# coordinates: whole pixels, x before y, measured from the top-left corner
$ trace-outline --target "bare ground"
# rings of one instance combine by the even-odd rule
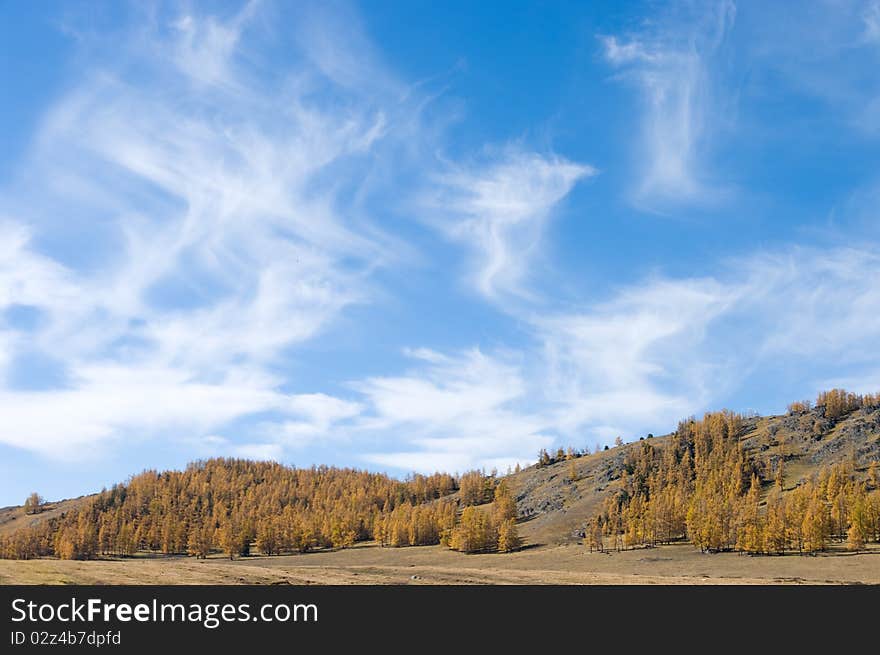
[[[615,553],[590,553],[578,545],[537,547],[511,554],[464,555],[435,546],[392,549],[366,544],[347,550],[286,556],[245,558],[233,561],[217,557],[202,561],[185,557],[139,557],[131,559],[83,562],[54,560],[0,561],[0,584],[454,584],[880,584],[880,546],[859,554],[836,552],[814,556],[791,556],[753,557],[732,553],[702,554],[685,544]]]

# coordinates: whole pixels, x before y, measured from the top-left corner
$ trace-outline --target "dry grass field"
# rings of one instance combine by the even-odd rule
[[[187,557],[146,557],[122,560],[81,561],[41,560],[0,562],[0,584],[418,584],[860,584],[880,584],[880,547],[858,554],[835,552],[814,556],[784,556],[754,557],[732,553],[703,554],[685,544],[604,554],[587,552],[582,545],[541,546],[510,554],[465,555],[434,546],[391,549],[363,543],[353,549],[286,556],[244,558],[232,561],[218,557],[202,561]]]

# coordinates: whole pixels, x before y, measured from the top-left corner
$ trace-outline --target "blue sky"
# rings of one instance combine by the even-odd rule
[[[811,2],[795,13],[786,3],[454,2],[2,3],[0,11],[0,504],[18,503],[34,488],[50,499],[87,493],[146,468],[168,468],[215,454],[354,466],[391,472],[487,469],[532,461],[541,447],[589,447],[671,430],[679,418],[722,407],[770,414],[836,384],[860,391],[880,390],[880,2]]]

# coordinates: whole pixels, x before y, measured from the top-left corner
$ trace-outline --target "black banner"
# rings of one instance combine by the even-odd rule
[[[0,652],[177,652],[189,645],[198,645],[199,652],[242,652],[258,644],[323,647],[333,654],[345,648],[394,652],[433,652],[438,644],[470,654],[477,645],[523,647],[528,641],[550,647],[576,646],[580,649],[654,647],[675,643],[687,651],[703,643],[708,653],[744,639],[757,647],[832,644],[860,635],[876,646],[880,587],[840,587],[450,587],[188,586],[0,586],[4,630],[0,638]]]

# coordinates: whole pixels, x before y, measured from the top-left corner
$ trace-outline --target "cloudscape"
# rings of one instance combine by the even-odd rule
[[[880,2],[815,3],[803,12],[761,2],[503,4],[450,2],[252,2],[225,3],[59,2],[0,8],[0,474],[4,479],[0,504],[19,504],[38,479],[44,497],[75,497],[147,467],[174,468],[201,457],[226,456],[348,466],[392,473],[489,470],[533,462],[541,448],[594,447],[674,430],[678,419],[719,407],[773,414],[832,385],[869,393],[880,385]]]

